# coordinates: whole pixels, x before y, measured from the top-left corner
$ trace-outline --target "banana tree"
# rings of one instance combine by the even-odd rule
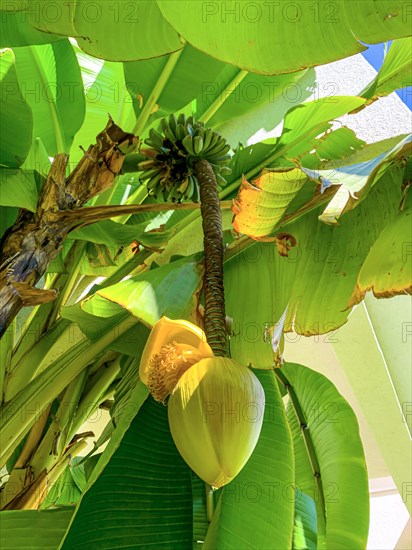
[[[162,548],[365,548],[368,530],[367,471],[355,414],[328,379],[302,365],[289,363],[282,353],[284,331],[313,335],[337,330],[369,289],[381,298],[411,292],[411,278],[402,249],[392,235],[407,225],[410,212],[410,135],[367,145],[345,126],[334,130],[334,119],[359,110],[408,82],[410,37],[400,3],[336,2],[337,16],[344,21],[343,40],[331,40],[330,12],[307,12],[307,4],[296,4],[303,14],[293,22],[296,44],[283,56],[282,33],[273,41],[273,26],[297,14],[261,12],[258,41],[252,13],[233,2],[242,23],[231,24],[226,3],[150,2],[74,2],[66,6],[28,0],[2,4],[3,48],[0,63],[2,106],[0,157],[2,228],[0,277],[1,315],[0,423],[2,482],[1,500],[2,548],[144,548],[150,544]],[[364,48],[353,36],[372,42],[395,39],[376,79],[358,95],[319,99],[281,108],[275,100],[290,86],[304,87],[315,78],[311,67],[355,53]],[[250,145],[226,141],[234,126],[254,134],[253,115],[263,111],[271,129],[283,120],[281,136]],[[83,430],[82,425],[99,410],[109,410],[107,424],[99,435]],[[253,88],[262,92],[255,101],[248,94]],[[318,10],[327,10],[330,3],[319,3]],[[220,33],[222,45],[210,39]]]

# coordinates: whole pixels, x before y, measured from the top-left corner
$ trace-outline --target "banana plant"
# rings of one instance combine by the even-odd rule
[[[404,135],[367,145],[347,127],[334,128],[334,119],[359,110],[409,82],[398,74],[408,75],[409,27],[400,16],[403,3],[385,2],[370,12],[372,2],[347,2],[317,4],[318,14],[297,3],[302,15],[294,22],[296,45],[283,56],[286,35],[273,41],[273,26],[286,16],[285,34],[295,13],[261,12],[258,40],[252,14],[234,2],[242,24],[232,25],[226,3],[152,2],[73,2],[69,5],[30,0],[2,3],[0,81],[4,114],[0,122],[1,246],[0,283],[1,309],[0,431],[2,548],[143,548],[153,545],[160,548],[244,549],[365,548],[368,534],[368,477],[357,420],[349,405],[327,378],[283,356],[284,333],[292,330],[306,336],[336,331],[369,289],[382,298],[411,292],[411,277],[394,234],[409,223],[411,137]],[[365,49],[354,37],[367,42],[395,39],[376,79],[357,96],[340,96],[288,105],[277,101],[288,86],[306,87],[314,78],[313,67]],[[268,130],[283,122],[281,136],[248,145],[243,142],[255,133],[257,116],[264,116]],[[96,435],[82,426],[99,411],[106,411],[106,427]],[[328,18],[343,20],[342,40],[334,41]],[[253,88],[263,92],[255,102],[247,93]],[[210,37],[226,33],[230,40],[220,43]]]

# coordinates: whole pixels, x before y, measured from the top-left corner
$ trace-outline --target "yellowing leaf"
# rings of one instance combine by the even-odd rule
[[[244,177],[232,210],[234,214],[233,227],[239,233],[245,234],[255,239],[269,235],[275,228],[293,199],[308,180],[308,176],[300,169],[279,170],[275,171],[263,170],[262,174],[250,184]]]

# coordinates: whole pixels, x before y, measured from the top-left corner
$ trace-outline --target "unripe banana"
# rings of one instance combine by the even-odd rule
[[[191,198],[193,194],[195,189],[195,185],[193,176],[188,176],[188,186],[184,195],[187,198],[185,199],[189,199]]]
[[[157,198],[158,195],[161,190],[161,186],[160,181],[157,181],[155,186],[149,190],[148,191],[148,195],[152,197]]]
[[[180,196],[180,193],[179,193],[177,184],[175,184],[171,190],[169,195],[169,199],[171,199],[173,203],[174,202],[178,201]]]
[[[161,148],[160,147],[156,141],[155,143],[152,139],[148,138],[146,139],[145,140],[145,144],[155,149]]]
[[[196,133],[196,135],[201,137],[202,139],[203,140],[204,140],[205,132],[204,128],[197,128]]]
[[[219,166],[219,173],[222,175],[227,174],[231,174],[232,171],[230,167],[223,165],[221,166]]]
[[[222,174],[230,174],[230,168],[224,166],[231,162],[230,148],[225,139],[210,128],[205,128],[203,123],[197,122],[194,116],[187,117],[182,113],[177,118],[172,114],[160,121],[160,131],[150,128],[148,139],[144,140],[151,149],[141,149],[142,155],[146,156],[147,160],[142,161],[137,168],[142,171],[141,180],[146,181],[150,194],[162,192],[165,200],[168,198],[174,201],[193,197],[193,201],[199,200],[199,183],[192,171],[194,163],[200,158],[209,161],[219,183],[227,183]]]
[[[201,152],[203,148],[203,140],[201,136],[195,136],[193,139],[193,147],[195,154],[195,155],[199,155]]]
[[[156,195],[158,190],[161,186],[161,180],[162,174],[160,171],[157,175],[150,179],[150,180],[146,185],[147,188],[150,195]]]
[[[156,129],[152,128],[151,128],[149,132],[149,137],[156,147],[160,147],[163,146],[163,137]]]
[[[210,141],[207,152],[208,152],[214,148],[219,141],[221,139],[219,135],[213,132],[212,133],[211,139]]]
[[[160,125],[161,129],[163,132],[167,129],[170,129],[168,121],[166,118],[164,118],[160,120]]]
[[[177,120],[174,114],[170,114],[172,115],[169,115],[169,126],[173,133],[176,134]]]
[[[187,136],[183,139],[182,143],[188,153],[192,155],[196,155],[195,154],[193,146],[193,140],[191,136]]]
[[[167,201],[170,193],[170,190],[169,190],[164,187],[163,186],[163,190],[162,192],[163,198],[165,202]]]
[[[166,128],[165,130],[164,128],[164,134],[167,139],[173,144],[175,142],[176,138],[175,134],[174,134],[170,128]]]
[[[194,186],[194,191],[192,195],[193,201],[195,202],[199,202],[200,200],[200,190],[198,181],[196,177],[194,176],[190,176],[193,178]]]
[[[183,125],[179,123],[176,128],[176,136],[178,140],[182,141],[186,136],[185,129]]]
[[[226,144],[225,140],[221,139],[219,139],[217,143],[212,147],[209,148],[207,152],[208,156],[224,155],[223,151],[226,150],[227,153],[230,149],[230,145]]]
[[[216,175],[215,173],[217,183],[220,184],[225,185],[227,183],[225,178],[218,173]]]
[[[211,128],[207,128],[205,131],[204,138],[203,137],[204,143],[204,151],[206,152],[210,145],[212,137],[213,137],[214,133]]]
[[[209,156],[209,155],[206,157],[209,162],[219,165],[220,164],[224,164],[231,160],[230,158],[231,157],[227,155],[215,156]]]
[[[183,113],[181,113],[178,117],[177,122],[183,125],[183,127],[186,123],[186,115]]]
[[[143,172],[139,177],[142,181],[149,179],[161,173],[161,169],[159,168],[154,168],[154,169]]]

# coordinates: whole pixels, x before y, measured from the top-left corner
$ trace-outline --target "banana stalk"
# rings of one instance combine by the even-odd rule
[[[205,266],[204,277],[204,288],[205,308],[204,323],[207,340],[216,356],[227,356],[227,340],[225,306],[223,282],[223,256],[224,252],[222,222],[222,217],[216,180],[215,175],[208,161],[202,160],[196,163],[195,168],[200,190],[201,210],[204,239],[204,262]]]

